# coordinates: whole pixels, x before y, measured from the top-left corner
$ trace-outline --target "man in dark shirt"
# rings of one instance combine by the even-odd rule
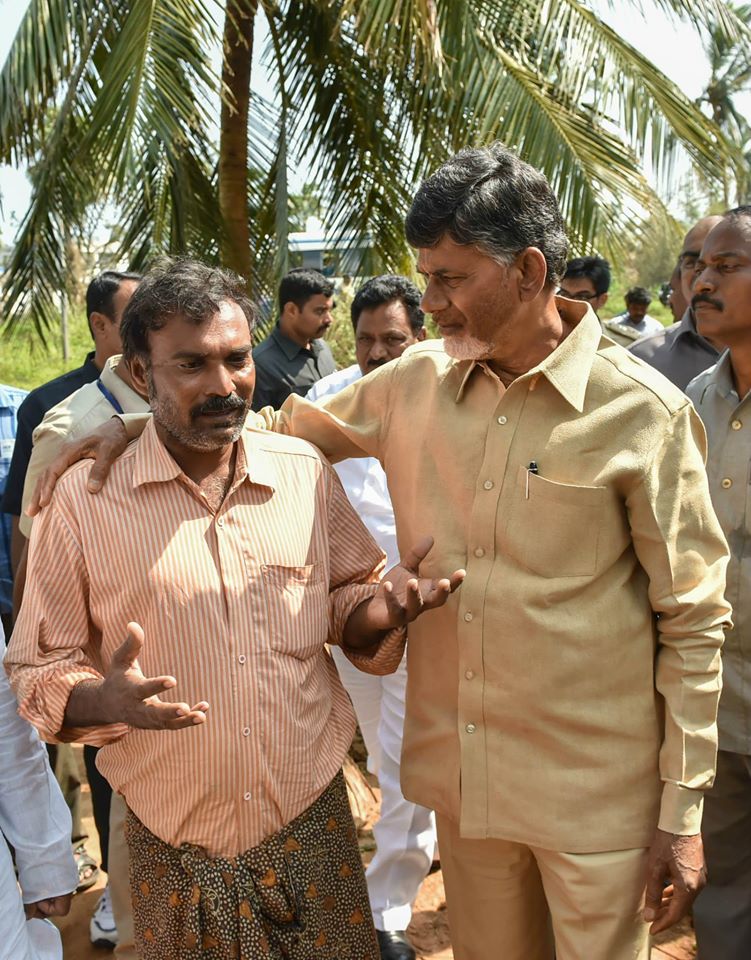
[[[14,517],[13,538],[14,570],[17,565],[25,540],[18,531],[18,519],[21,514],[24,481],[33,445],[33,432],[50,409],[84,385],[97,380],[104,364],[109,357],[121,352],[119,326],[122,313],[140,278],[137,274],[105,271],[90,282],[86,296],[87,317],[95,348],[86,357],[82,365],[32,390],[19,408],[16,439],[4,494],[0,509]]]
[[[654,367],[683,391],[692,379],[717,361],[719,353],[715,346],[698,333],[692,309],[688,307],[679,322],[653,335],[640,340],[630,348],[630,352]],[[686,303],[690,303],[692,295],[691,289],[694,276],[694,269],[704,241],[710,230],[722,219],[719,215],[700,219],[685,236],[679,257],[680,282],[681,294]]]
[[[252,409],[257,410],[269,405],[277,409],[292,392],[304,396],[313,384],[337,369],[331,350],[321,338],[332,322],[334,284],[317,271],[302,268],[293,270],[284,277],[279,288],[279,320],[267,339],[254,349],[253,358],[256,369],[256,384]]]

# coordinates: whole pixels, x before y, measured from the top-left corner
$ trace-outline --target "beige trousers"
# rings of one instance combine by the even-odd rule
[[[113,954],[120,960],[138,960],[138,954],[135,947],[131,889],[129,877],[129,859],[124,830],[127,808],[124,798],[113,790],[110,811],[110,823],[109,868],[108,879],[115,923],[118,934],[118,944]]]
[[[641,919],[646,879],[647,849],[639,849],[588,854],[572,854],[550,851],[497,839],[471,840],[460,838],[457,825],[441,815],[437,817],[438,839],[447,900],[450,931],[455,960],[647,960],[650,954],[647,924]]]

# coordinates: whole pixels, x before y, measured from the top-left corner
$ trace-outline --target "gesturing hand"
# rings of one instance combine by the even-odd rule
[[[706,883],[706,869],[701,835],[685,836],[671,834],[658,830],[649,852],[644,921],[651,922],[650,933],[655,934],[667,929],[687,915],[694,900]],[[666,880],[672,881],[668,887],[663,886]]]
[[[451,594],[462,582],[466,574],[463,569],[456,570],[447,577],[439,579],[419,578],[419,566],[432,548],[434,541],[432,537],[426,535],[415,545],[398,564],[385,574],[376,593],[370,602],[368,616],[372,628],[386,630],[401,626],[414,620],[426,610],[442,606]]]
[[[163,729],[176,730],[203,723],[209,704],[203,700],[192,707],[185,703],[162,702],[157,695],[175,687],[178,681],[172,676],[146,678],[138,665],[137,660],[144,643],[144,631],[138,623],[130,622],[127,628],[126,641],[115,651],[101,687],[101,700],[111,712],[114,722],[122,722],[141,729]]]

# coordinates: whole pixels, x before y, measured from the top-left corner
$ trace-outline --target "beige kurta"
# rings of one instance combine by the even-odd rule
[[[502,838],[575,853],[648,845],[657,824],[669,832],[698,833],[702,793],[713,781],[721,645],[731,609],[724,598],[727,546],[711,505],[704,466],[705,431],[686,397],[659,374],[604,337],[591,309],[558,302],[577,326],[556,351],[506,389],[485,365],[451,360],[436,342],[419,346],[318,406],[290,397],[275,425],[311,440],[334,459],[367,454],[380,458],[388,475],[401,551],[426,532],[437,541],[422,570],[429,575],[467,565],[467,581],[444,608],[429,612],[411,626],[408,648],[409,675],[402,775],[404,795],[459,822],[463,836]]]

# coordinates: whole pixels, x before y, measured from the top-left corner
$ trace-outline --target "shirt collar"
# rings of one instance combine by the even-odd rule
[[[673,328],[674,332],[670,345],[671,350],[679,338],[687,338],[699,343],[716,356],[720,355],[710,342],[700,335],[697,330],[695,319],[692,309],[688,307],[685,312],[679,323]]]
[[[106,361],[99,378],[104,386],[118,401],[124,413],[135,413],[148,412],[149,408],[148,402],[127,384],[116,372],[116,368],[121,359],[121,355],[115,355]]]
[[[736,405],[739,400],[733,378],[729,350],[725,350],[720,357],[714,368],[702,394],[702,401],[706,392],[711,384],[715,385],[717,391],[720,396]]]
[[[167,482],[172,481],[183,475],[183,471],[172,457],[158,436],[152,416],[136,445],[132,484],[134,488],[149,483]],[[277,477],[272,458],[268,450],[263,446],[262,439],[258,432],[245,428],[241,434],[235,471],[235,476],[243,475],[251,483],[276,489]]]
[[[556,307],[563,318],[574,325],[572,331],[552,353],[518,380],[530,379],[540,375],[544,376],[569,404],[581,413],[594,357],[601,339],[601,327],[596,315],[588,304],[555,297]],[[461,361],[460,366],[466,365],[456,397],[457,404],[462,400],[468,381],[474,370],[483,365],[477,361]]]
[[[316,357],[322,349],[320,340],[312,340],[309,350],[288,337],[282,332],[278,321],[272,331],[271,336],[284,353],[288,360],[292,360],[302,351],[307,353],[311,353]]]
[[[95,353],[96,352],[92,351],[87,354],[83,364],[82,369],[93,375],[92,379],[96,379],[99,375],[100,371],[94,361]]]

